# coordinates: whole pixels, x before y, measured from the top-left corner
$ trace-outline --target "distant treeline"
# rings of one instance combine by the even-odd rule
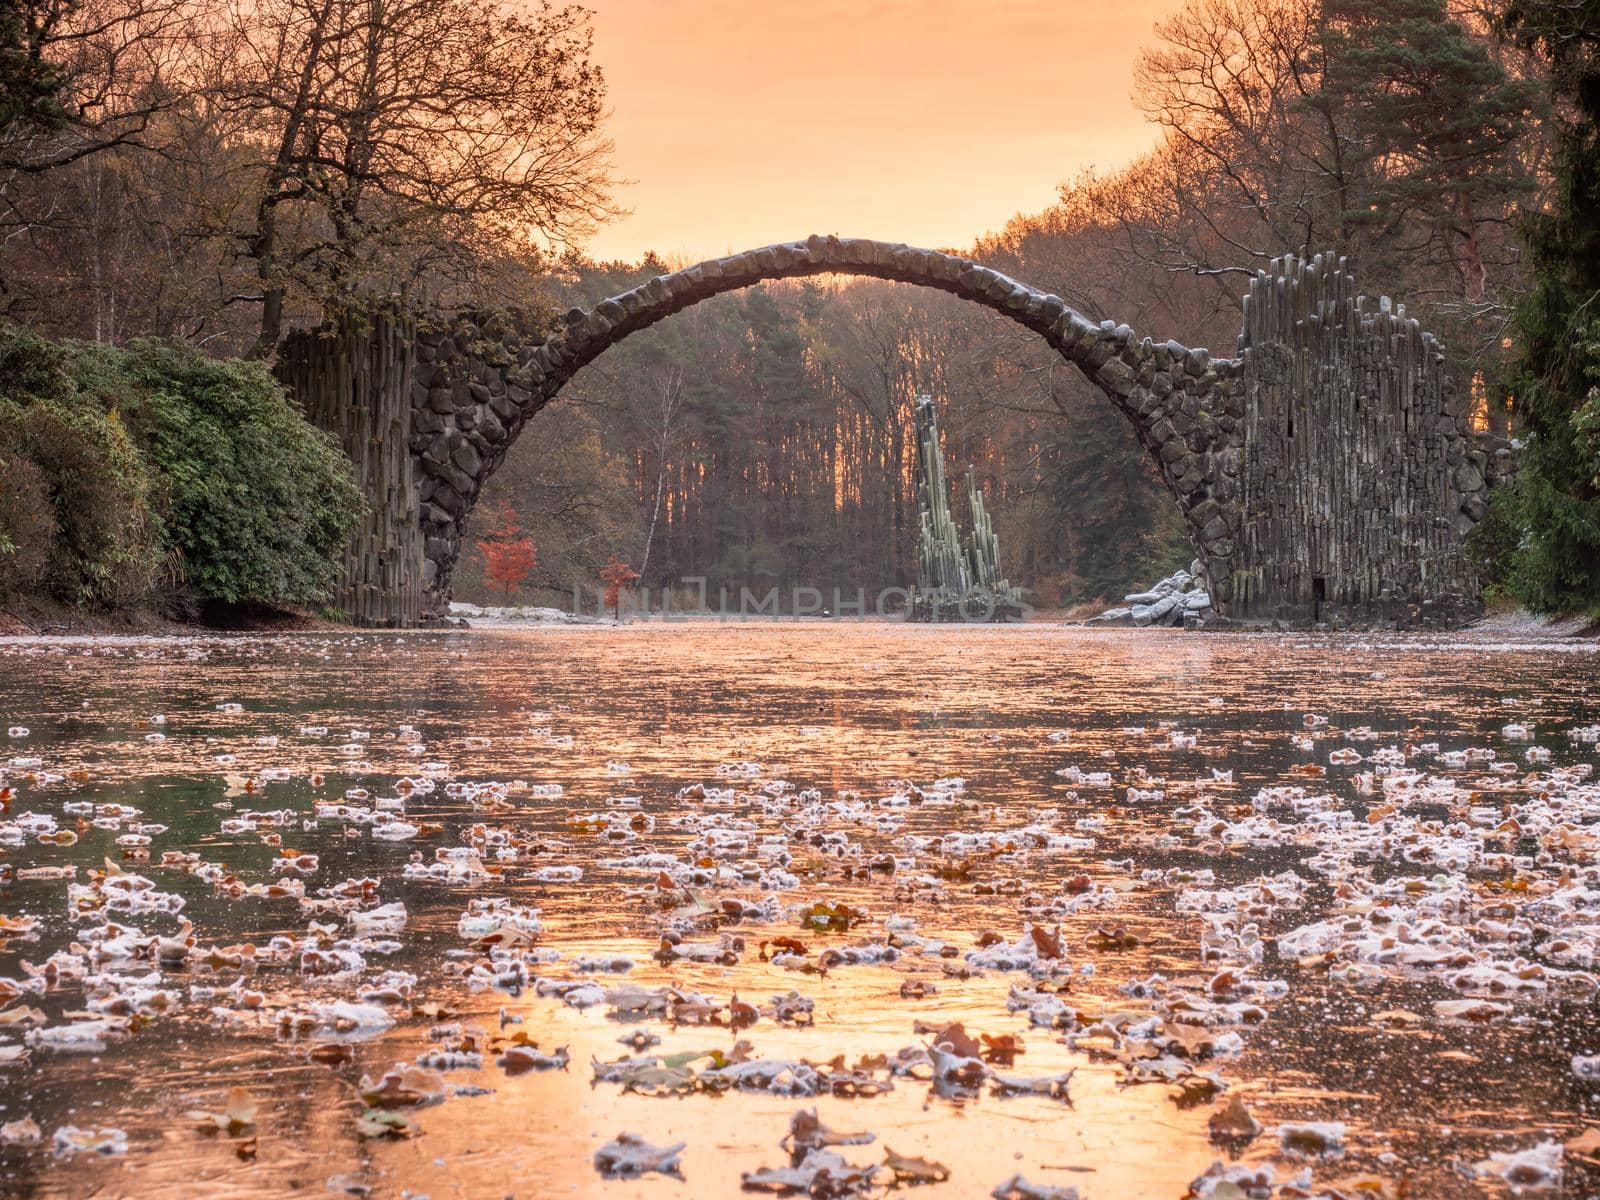
[[[710,591],[805,587],[875,590],[916,581],[913,404],[920,393],[935,397],[952,476],[973,470],[984,487],[1000,540],[1003,568],[1044,603],[1120,592],[1131,580],[1158,576],[1193,557],[1178,517],[1124,419],[1068,365],[1022,329],[982,309],[927,289],[868,280],[778,282],[710,300],[620,344],[584,372],[533,422],[484,495],[522,514],[540,547],[536,583],[569,596],[573,583],[591,581],[610,551],[621,551],[652,589],[703,576]],[[591,301],[642,282],[666,267],[649,261],[640,267],[586,268],[568,280],[565,299]],[[456,581],[459,595],[479,598],[481,564],[469,555]]]

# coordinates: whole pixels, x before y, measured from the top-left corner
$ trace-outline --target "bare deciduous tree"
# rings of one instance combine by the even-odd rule
[[[256,0],[235,5],[214,37],[219,50],[208,89],[220,114],[254,152],[237,234],[242,253],[254,266],[262,309],[257,351],[268,354],[283,332],[286,304],[297,298],[326,306],[372,290],[419,292],[469,283],[484,262],[508,250],[527,259],[586,233],[611,212],[606,141],[599,135],[604,109],[604,78],[589,58],[591,33],[586,10],[542,3],[525,16],[503,4],[464,0]]]

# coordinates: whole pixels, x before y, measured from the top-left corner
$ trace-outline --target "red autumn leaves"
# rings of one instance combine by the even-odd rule
[[[503,600],[507,602],[532,571],[537,559],[534,541],[523,532],[515,512],[508,503],[502,502],[493,509],[493,523],[476,545],[484,560],[484,575],[487,582],[501,589]]]

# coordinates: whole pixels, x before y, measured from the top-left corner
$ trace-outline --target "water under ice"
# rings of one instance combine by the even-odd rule
[[[1600,664],[1590,647],[1089,632],[1035,627],[939,629],[820,624],[246,638],[0,641],[0,1082],[0,1194],[280,1195],[285,1188],[441,1195],[881,1194],[889,1186],[1022,1198],[1586,1195],[1600,1185],[1600,781],[1594,777]]]

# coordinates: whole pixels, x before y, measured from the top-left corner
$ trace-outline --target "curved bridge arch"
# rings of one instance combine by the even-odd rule
[[[491,408],[494,420],[475,413],[469,430],[451,429],[449,420],[423,420],[413,439],[425,476],[423,520],[434,591],[444,593],[460,548],[464,518],[522,428],[578,371],[620,340],[712,296],[775,279],[822,274],[865,276],[934,288],[989,308],[1039,335],[1104,393],[1129,421],[1177,501],[1202,564],[1223,566],[1232,553],[1236,525],[1227,516],[1238,494],[1239,455],[1231,449],[1226,389],[1234,364],[1173,342],[1153,343],[1110,321],[1094,323],[1056,297],[963,257],[866,239],[814,236],[701,263],[654,278],[640,287],[567,314],[564,330],[545,341],[528,343],[523,333],[488,322],[419,335],[418,383],[426,383],[429,407],[457,413],[462,399]],[[492,352],[484,358],[485,341],[503,346],[505,399],[497,408]],[[459,360],[469,380],[464,398],[458,386],[462,371],[447,369]],[[476,361],[492,366],[487,377]]]
[[[709,297],[767,280],[824,273],[868,276],[935,288],[992,309],[1039,335],[1105,395],[1130,424],[1180,508],[1216,607],[1226,616],[1450,623],[1477,611],[1477,584],[1462,539],[1486,510],[1489,488],[1511,473],[1510,448],[1472,433],[1456,407],[1441,345],[1387,298],[1370,303],[1333,255],[1273,260],[1249,285],[1236,357],[1212,359],[1206,350],[1138,337],[1126,325],[1091,321],[1058,298],[960,256],[870,240],[815,236],[697,264],[567,315],[564,328],[554,333],[503,315],[463,314],[444,319],[381,312],[294,334],[280,350],[278,371],[314,422],[337,434],[371,505],[348,549],[335,600],[359,624],[410,624],[445,611],[467,515],[524,426],[580,369],[620,340]]]

